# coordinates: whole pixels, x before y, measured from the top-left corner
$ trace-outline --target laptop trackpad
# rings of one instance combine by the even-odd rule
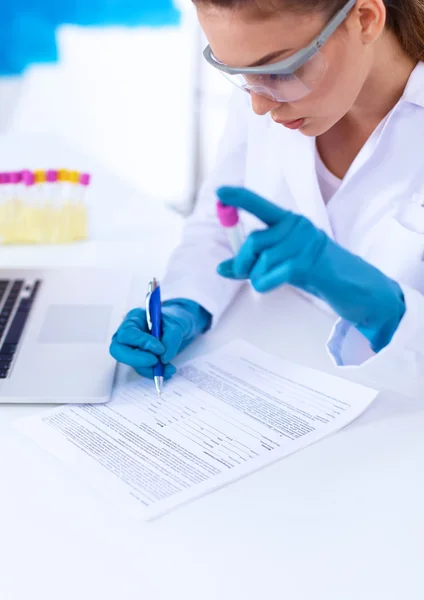
[[[109,326],[113,308],[112,306],[104,305],[51,305],[47,309],[38,339],[39,343],[50,343],[55,344],[74,343],[78,344],[85,343],[105,343],[107,339]]]

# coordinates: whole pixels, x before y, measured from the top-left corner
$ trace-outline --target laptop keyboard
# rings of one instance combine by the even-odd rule
[[[0,379],[4,379],[8,376],[16,351],[26,323],[38,291],[41,284],[40,280],[29,282],[22,280],[8,280],[2,279],[0,282]]]

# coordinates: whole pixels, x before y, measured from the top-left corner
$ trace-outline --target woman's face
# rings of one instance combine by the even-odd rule
[[[308,136],[318,136],[328,130],[352,108],[362,89],[372,66],[372,44],[366,43],[363,32],[367,19],[372,19],[372,13],[360,12],[357,4],[342,25],[337,29],[320,50],[327,68],[309,94],[298,100],[290,102],[278,102],[252,92],[250,92],[253,110],[259,115],[269,114],[278,124],[304,118],[299,131]],[[243,8],[230,10],[201,4],[197,7],[198,17],[215,57],[221,62],[233,67],[244,67],[259,64],[272,64],[288,57],[309,44],[322,30],[328,21],[321,13],[313,12],[303,15],[288,11],[282,11],[264,16],[253,2]]]

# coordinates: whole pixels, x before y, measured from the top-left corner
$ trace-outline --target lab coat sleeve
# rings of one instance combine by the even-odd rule
[[[416,290],[405,285],[401,285],[406,305],[406,311],[389,345],[376,354],[371,350],[368,340],[353,326],[342,318],[337,321],[331,333],[327,346],[330,355],[337,366],[345,370],[353,369],[361,371],[361,378],[370,384],[382,390],[391,390],[401,393],[411,394],[420,397],[424,396],[424,296]]]
[[[240,288],[241,284],[221,277],[216,272],[217,265],[222,261],[231,257],[231,252],[225,232],[219,224],[216,214],[216,189],[223,185],[243,185],[245,176],[248,113],[250,109],[248,96],[237,90],[230,101],[227,123],[218,149],[216,165],[200,191],[193,215],[188,218],[183,231],[182,240],[170,259],[165,277],[162,283],[162,296],[164,300],[183,298],[195,301],[213,315],[213,325],[217,322]]]

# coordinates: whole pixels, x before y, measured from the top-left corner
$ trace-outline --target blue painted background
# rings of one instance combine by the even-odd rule
[[[173,4],[171,0],[0,0],[0,76],[21,74],[30,65],[36,63],[49,63],[58,61],[58,52],[56,40],[56,30],[58,26],[65,24],[84,26],[125,26],[129,27],[140,26],[171,26],[179,24],[180,14]]]

